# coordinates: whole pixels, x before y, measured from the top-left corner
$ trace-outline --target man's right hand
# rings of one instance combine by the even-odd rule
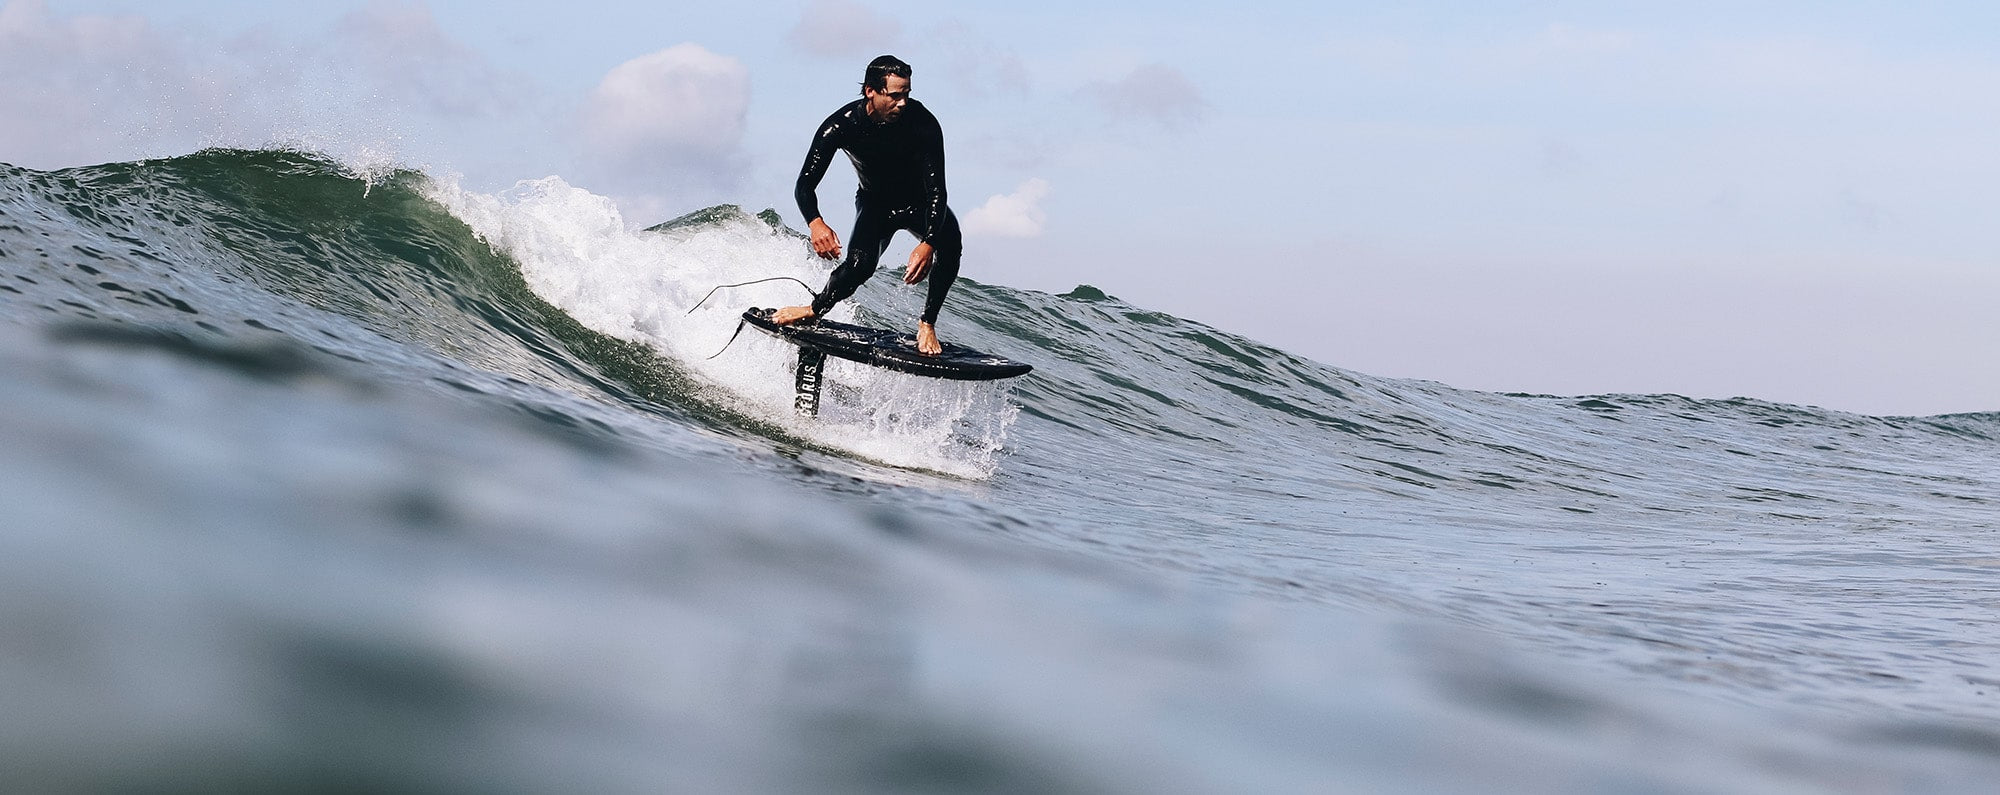
[[[812,248],[815,254],[824,259],[837,259],[841,253],[841,246],[837,234],[824,222],[823,218],[815,218],[809,224],[809,230]]]

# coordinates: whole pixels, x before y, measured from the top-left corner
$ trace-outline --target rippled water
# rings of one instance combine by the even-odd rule
[[[31,791],[319,788],[502,791],[1984,791],[2000,772],[2000,633],[1995,633],[2000,414],[1884,419],[1746,400],[1498,395],[1338,370],[1084,288],[1059,296],[962,281],[942,328],[949,339],[1034,362],[1033,375],[997,385],[931,382],[854,367],[830,368],[829,413],[816,423],[790,415],[790,349],[754,333],[725,346],[741,307],[796,301],[796,285],[747,286],[695,309],[712,286],[786,274],[817,283],[822,267],[777,220],[720,207],[637,232],[604,200],[551,179],[486,196],[411,172],[364,174],[299,153],[212,151],[177,159],[52,172],[0,172],[0,620],[0,788]],[[894,325],[914,314],[919,295],[877,279],[845,317]]]

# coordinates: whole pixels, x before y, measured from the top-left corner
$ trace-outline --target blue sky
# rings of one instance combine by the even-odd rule
[[[386,157],[491,190],[550,174],[617,199],[637,225],[717,202],[777,208],[797,227],[789,186],[813,124],[852,95],[862,63],[892,51],[916,65],[915,92],[947,125],[954,208],[969,221],[967,274],[979,280],[1056,292],[1087,282],[1133,303],[1214,324],[1336,366],[1482,389],[1559,393],[1648,392],[1753,397],[1877,413],[2000,410],[2000,329],[1989,306],[2000,285],[2000,226],[1988,220],[2000,197],[2000,7],[1971,3],[1172,3],[893,4],[847,0],[739,4],[654,2],[323,2],[0,0],[0,107],[0,160],[38,168],[186,152],[201,145],[300,140],[345,157]],[[852,183],[841,166],[822,189],[823,206],[838,208]]]

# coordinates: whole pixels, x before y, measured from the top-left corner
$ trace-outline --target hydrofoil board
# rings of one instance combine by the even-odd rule
[[[744,312],[743,320],[776,337],[808,350],[877,367],[928,377],[956,380],[995,380],[1020,376],[1033,370],[1032,365],[947,342],[939,355],[926,355],[917,350],[914,334],[817,319],[781,326],[772,321],[773,309],[752,308]]]

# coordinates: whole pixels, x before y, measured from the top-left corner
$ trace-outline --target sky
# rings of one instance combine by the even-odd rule
[[[411,165],[485,191],[551,175],[615,199],[635,228],[717,203],[776,208],[799,229],[791,185],[815,124],[854,95],[867,59],[891,52],[914,64],[913,92],[945,125],[952,204],[968,231],[964,275],[983,282],[1058,293],[1088,283],[1129,303],[1207,323],[1337,367],[1485,390],[1557,394],[1670,393],[1706,398],[1743,396],[1880,415],[2000,410],[2000,222],[2000,146],[2000,5],[1974,2],[1350,2],[894,4],[857,0],[731,3],[618,0],[322,0],[0,0],[0,162],[39,169],[181,154],[206,146],[308,146],[351,161]],[[852,174],[840,163],[819,190],[831,223],[845,234]]]

